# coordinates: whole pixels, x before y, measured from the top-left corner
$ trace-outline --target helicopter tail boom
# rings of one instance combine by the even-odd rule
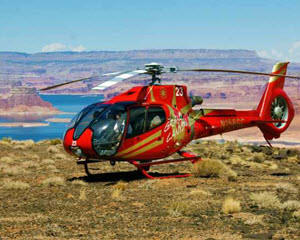
[[[284,132],[288,127],[294,116],[294,110],[293,105],[290,99],[286,93],[283,89],[284,88],[285,76],[271,76],[258,106],[257,111],[262,122],[258,124],[258,126],[267,140],[270,140],[274,138],[278,138],[282,132]],[[288,62],[282,62],[274,65],[272,72],[274,74],[286,75],[287,70]],[[278,122],[271,122],[276,121]]]

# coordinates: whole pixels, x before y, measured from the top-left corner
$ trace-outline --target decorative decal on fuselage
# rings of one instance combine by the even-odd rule
[[[173,115],[170,120],[168,120],[165,126],[164,131],[165,133],[169,131],[166,140],[167,143],[171,141],[172,139],[176,142],[177,142],[181,143],[185,136],[185,130],[188,125],[187,119],[183,118],[185,117],[181,117],[174,115]],[[168,130],[172,129],[171,130],[171,131]]]

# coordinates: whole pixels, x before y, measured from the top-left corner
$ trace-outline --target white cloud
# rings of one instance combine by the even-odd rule
[[[74,47],[65,45],[66,44],[58,43],[52,43],[47,45],[42,48],[42,52],[51,52],[64,51],[68,51],[81,52],[86,50],[86,49],[83,45],[79,45]]]
[[[86,48],[84,46],[80,45],[79,46],[73,47],[71,50],[75,52],[81,52],[86,50]]]
[[[283,53],[278,51],[278,50],[273,49],[269,51],[263,50],[257,51],[258,55],[263,58],[269,58],[279,60],[285,59],[286,58]]]
[[[300,41],[297,41],[293,43],[289,50],[289,53],[292,54],[296,52],[300,52]]]
[[[67,50],[67,46],[63,44],[59,43],[51,43],[53,44],[49,44],[45,46],[42,48],[42,52],[52,52],[61,51],[65,51]]]

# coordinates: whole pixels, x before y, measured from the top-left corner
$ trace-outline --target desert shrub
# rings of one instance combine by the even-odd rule
[[[47,148],[47,152],[49,153],[53,153],[51,154],[55,153],[59,153],[60,152],[58,148],[55,146],[50,146]]]
[[[237,174],[227,166],[220,161],[218,160],[210,159],[206,159],[208,160],[203,160],[195,163],[194,165],[193,163],[193,172],[194,176],[199,177],[228,177],[229,180],[235,180],[237,176]]]
[[[59,177],[52,177],[45,179],[42,183],[42,185],[49,186],[61,186],[65,185],[65,180],[63,178]]]
[[[3,137],[2,140],[4,142],[11,143],[12,142],[12,138],[8,137]]]
[[[86,189],[84,188],[83,187],[80,191],[79,199],[83,201],[87,200],[86,193]]]
[[[33,140],[29,139],[29,140],[20,141],[19,143],[28,148],[34,146],[35,142]]]
[[[51,159],[43,159],[41,163],[44,165],[51,165],[55,164],[55,161]]]
[[[52,165],[47,165],[46,169],[53,172],[53,171],[57,171],[57,170],[56,166]]]
[[[124,200],[124,196],[122,194],[123,191],[127,188],[128,184],[128,183],[121,181],[118,182],[118,183],[113,186],[113,189],[111,195],[112,199],[117,200]]]
[[[191,195],[195,196],[206,197],[211,196],[213,195],[209,192],[201,189],[194,189],[196,190],[192,190],[190,193]]]
[[[170,203],[167,208],[168,214],[173,217],[176,217],[184,215],[188,213],[190,207],[188,203],[184,201],[174,201]]]
[[[300,220],[300,210],[298,210],[293,213],[293,217],[294,217]]]
[[[52,157],[55,159],[59,160],[63,160],[67,158],[67,156],[65,154],[61,153],[57,153]]]
[[[21,150],[22,151],[27,149],[27,147],[26,146],[21,144],[16,144],[18,145],[13,145],[13,149],[17,150]]]
[[[8,164],[14,162],[14,159],[13,158],[9,156],[4,156],[6,157],[1,157],[0,160],[1,165],[3,163],[7,163]]]
[[[119,189],[114,189],[111,194],[112,199],[120,201],[124,199],[124,196],[123,198],[122,193],[123,191]]]
[[[4,174],[6,174],[12,176],[23,174],[27,173],[26,172],[24,169],[16,166],[10,167],[7,166],[7,167],[2,170]]]
[[[300,210],[300,202],[295,200],[289,200],[287,201],[282,204],[282,208],[290,211]]]
[[[272,192],[261,192],[259,193],[253,193],[250,195],[250,199],[254,201],[260,208],[275,209],[280,209],[282,206],[280,201],[277,196],[277,195]]]
[[[292,193],[298,193],[298,190],[293,184],[285,182],[280,182],[275,185],[276,189],[280,189],[285,192]]]
[[[254,155],[251,160],[258,163],[262,163],[265,159],[266,158],[264,154],[265,153],[260,152],[258,153],[254,153]]]
[[[1,186],[2,184],[2,188],[7,189],[21,189],[19,190],[25,189],[30,187],[31,186],[27,183],[26,183],[19,181],[4,180],[3,182],[2,180]]]
[[[73,185],[86,186],[87,184],[87,183],[81,180],[75,180],[71,182]]]
[[[245,220],[244,223],[248,225],[252,225],[259,224],[263,225],[263,217],[265,216],[261,215],[255,215]]]
[[[60,139],[51,139],[50,141],[49,139],[49,144],[52,145],[57,145],[62,144],[62,140]]]
[[[223,201],[222,210],[225,214],[236,213],[240,212],[241,210],[240,202],[239,201],[232,199],[234,198],[228,197],[230,198],[226,198],[224,202]]]
[[[22,162],[22,166],[26,168],[35,168],[39,167],[39,164],[33,161],[24,161],[26,162]]]
[[[271,170],[275,170],[278,169],[278,165],[275,163],[270,163],[269,166],[270,171]]]
[[[245,165],[246,163],[246,161],[242,159],[242,157],[234,154],[230,156],[229,160],[232,165]]]
[[[119,181],[118,183],[113,186],[113,189],[118,189],[122,191],[124,191],[127,187],[128,185],[129,184],[123,181]]]

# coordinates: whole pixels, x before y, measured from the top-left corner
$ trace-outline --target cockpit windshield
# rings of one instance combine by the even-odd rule
[[[76,124],[76,128],[74,134],[74,139],[76,139],[80,137],[80,136],[83,132],[90,124],[93,121],[105,110],[109,105],[97,103],[98,104],[93,104],[87,107],[80,112],[76,118],[76,115],[74,120],[71,120]]]
[[[127,116],[126,109],[124,105],[118,104],[114,104],[104,110],[104,111],[97,113],[97,111],[93,112],[95,120],[92,122],[91,127],[93,131],[93,147],[96,152],[101,156],[111,156],[115,154],[120,143],[125,128]]]

